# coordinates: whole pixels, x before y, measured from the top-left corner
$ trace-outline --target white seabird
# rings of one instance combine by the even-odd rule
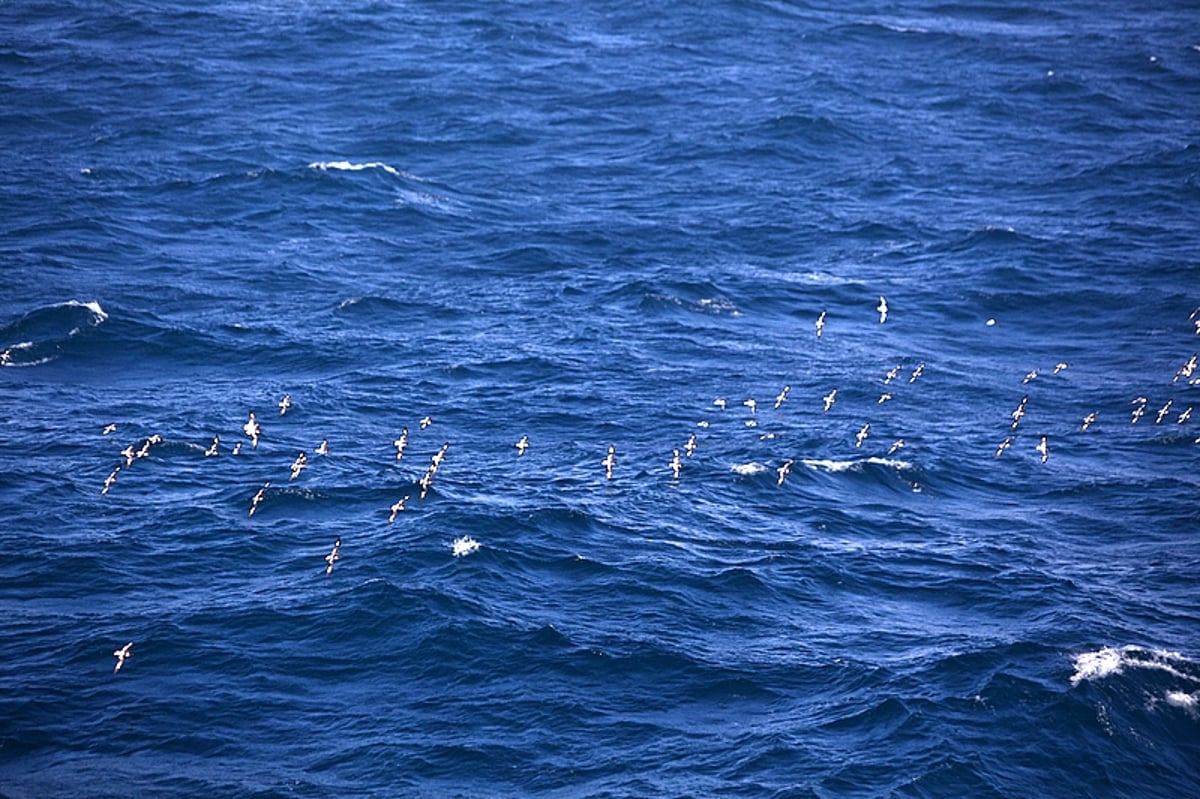
[[[1026,384],[1035,379],[1039,376],[1040,370],[1035,368],[1025,376],[1023,380],[1023,384]]]
[[[1197,368],[1198,354],[1194,354],[1176,373],[1173,383],[1178,382],[1180,377],[1186,378],[1190,378]]]
[[[285,394],[281,401],[277,404],[280,409],[280,416],[284,415],[291,406],[292,402],[289,394]]]
[[[120,671],[126,659],[132,656],[131,648],[135,643],[131,641],[119,649],[114,651],[113,654],[117,659],[116,663],[113,670],[114,674]]]
[[[696,450],[697,442],[697,437],[694,432],[690,434],[685,446],[685,453],[686,457],[690,458]]]
[[[235,456],[240,454],[243,445],[243,441],[237,441],[232,449],[230,454]]]
[[[788,459],[776,470],[778,475],[777,486],[781,486],[789,473],[794,461],[795,460]]]
[[[1173,404],[1173,399],[1169,399],[1163,407],[1158,411],[1155,424],[1160,424],[1165,417],[1170,411]]]
[[[923,375],[925,368],[925,364],[922,362],[915,368],[909,380],[910,384],[914,383],[917,379]]]
[[[885,392],[878,398],[877,404],[882,404],[887,401],[893,399],[893,395],[891,393]]]
[[[1006,450],[1012,445],[1012,437],[1007,437],[997,447],[994,457],[999,458],[1003,453]]]
[[[207,457],[219,456],[219,446],[220,440],[219,435],[215,435],[209,447],[204,454]]]
[[[340,537],[338,537],[335,542],[331,551],[324,559],[327,563],[325,574],[329,575],[333,572],[334,564],[341,559],[340,552],[340,548],[342,543]]]
[[[1042,436],[1039,443],[1035,449],[1041,454],[1041,459],[1042,463],[1046,463],[1048,459],[1049,450],[1046,436]]]
[[[514,445],[518,451],[518,456],[523,456],[529,446],[529,439],[527,435],[523,435],[520,440]]]
[[[430,416],[426,415],[419,422],[419,429],[424,430],[430,426],[433,422],[433,420]]]
[[[103,483],[103,488],[101,492],[102,495],[106,495],[108,492],[112,484],[116,483],[118,473],[121,469],[121,465],[117,465],[112,471],[108,477],[107,476]]]
[[[1177,424],[1182,424],[1188,421],[1192,414],[1193,408],[1190,406],[1180,414],[1177,420]]]
[[[306,453],[302,450],[296,458],[290,468],[291,472],[290,480],[295,480],[303,469],[307,466],[308,462]]]
[[[856,440],[855,447],[859,448],[869,435],[870,423],[866,423],[856,435]]]
[[[103,427],[102,431],[102,435],[106,436],[114,432],[118,429],[117,425],[114,423],[109,423]]]
[[[392,524],[399,513],[406,510],[406,504],[410,497],[410,495],[406,495],[389,507],[390,513],[388,520],[388,524]]]
[[[1052,374],[1055,376],[1072,365],[1068,362],[1060,362],[1055,365]]]
[[[393,441],[393,445],[396,450],[396,461],[400,461],[402,458],[408,442],[409,432],[407,427],[404,427],[399,437]]]
[[[1015,431],[1019,425],[1021,420],[1026,413],[1026,407],[1029,399],[1029,395],[1025,395],[1020,402],[1017,408],[1012,412],[1011,417],[1013,420],[1010,429]]]
[[[601,462],[606,471],[606,479],[612,480],[613,470],[616,464],[615,451],[615,445],[610,444],[606,456]]]
[[[774,407],[776,411],[787,398],[790,391],[790,385],[785,385],[779,395],[775,398]]]
[[[716,398],[712,404],[718,408],[723,411],[727,408],[727,400],[723,398]]]
[[[1084,432],[1089,429],[1090,426],[1095,423],[1098,417],[1098,412],[1093,412],[1083,417],[1080,432]]]
[[[248,515],[252,517],[254,514],[257,508],[265,499],[265,492],[270,485],[270,481],[267,481],[257,492],[252,499],[252,503]]]
[[[880,315],[880,324],[882,324],[886,321],[889,310],[887,302],[884,296],[880,296],[878,305],[876,309]]]
[[[894,442],[888,450],[886,454],[888,456],[892,455],[900,449],[906,446],[906,441],[902,438]]]
[[[255,413],[251,410],[248,420],[243,426],[243,431],[247,438],[251,439],[252,448],[256,449],[258,444],[261,433],[261,427],[257,420]]]
[[[817,337],[821,339],[823,332],[823,327],[824,329],[827,311],[822,311],[815,323],[816,333]]]
[[[133,446],[130,445],[123,449],[118,453],[126,457],[126,467],[131,466],[136,456]]]
[[[322,439],[319,445],[314,449],[314,453],[320,455],[327,455],[329,451],[327,439]]]
[[[897,365],[886,373],[884,381],[883,381],[885,385],[890,384],[890,382],[898,376],[901,370],[901,366]]]
[[[1131,401],[1131,404],[1137,404],[1132,413],[1131,424],[1136,424],[1139,419],[1144,415],[1148,400],[1146,397],[1138,397]]]
[[[756,399],[751,398],[747,398],[742,404],[750,409],[750,412],[752,415],[756,413],[757,403]]]
[[[679,479],[682,466],[682,461],[679,449],[674,449],[672,458],[669,465],[672,470],[674,479],[678,480]]]
[[[836,400],[837,392],[837,388],[834,388],[830,393],[822,398],[824,403],[824,412],[828,412]]]

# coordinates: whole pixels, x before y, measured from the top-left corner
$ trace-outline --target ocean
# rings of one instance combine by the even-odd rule
[[[610,2],[16,2],[0,5],[0,458],[0,797],[1128,797],[1200,795],[1200,418],[1191,415],[1200,393],[1200,37],[1196,3],[997,2],[993,0]]]

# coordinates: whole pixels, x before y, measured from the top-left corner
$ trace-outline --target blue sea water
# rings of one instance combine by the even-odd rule
[[[1200,435],[1197,307],[1200,303],[1200,36],[1195,3],[864,2],[409,2],[17,3],[0,4],[0,458],[0,796],[998,797],[1187,796],[1200,793]],[[253,411],[263,432],[256,448],[242,429]],[[423,500],[419,481],[448,444]],[[134,642],[120,672],[112,652]]]

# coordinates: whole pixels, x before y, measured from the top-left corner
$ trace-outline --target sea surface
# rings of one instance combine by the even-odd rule
[[[107,2],[15,0],[0,7],[0,797],[1180,797],[1200,795],[1200,417],[1200,111],[1200,9],[1195,2],[924,0],[821,2]]]

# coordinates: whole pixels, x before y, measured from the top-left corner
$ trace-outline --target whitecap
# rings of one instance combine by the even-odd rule
[[[360,171],[378,169],[397,177],[423,182],[427,181],[415,175],[399,169],[384,162],[375,161],[358,163],[343,160],[341,161],[319,161],[310,163],[307,168],[323,171],[333,170],[338,171]]]
[[[456,539],[452,542],[452,555],[455,557],[463,557],[471,554],[479,550],[480,546],[479,542],[474,539],[470,536],[463,536]]]
[[[86,302],[75,300],[68,300],[68,301],[49,306],[53,308],[65,308],[69,307],[78,308],[85,308],[93,314],[94,318],[93,325],[101,323],[108,319],[108,315],[96,300]]]
[[[1195,712],[1200,704],[1200,691],[1197,691],[1189,693],[1181,691],[1168,691],[1165,696],[1167,703],[1176,707],[1179,707],[1192,712]]]
[[[768,471],[768,467],[758,462],[752,462],[743,464],[733,464],[730,470],[739,475],[753,475],[762,473]]]
[[[1194,683],[1200,683],[1200,674],[1191,674],[1197,665],[1179,653],[1164,650],[1150,649],[1134,645],[1128,645],[1120,648],[1104,647],[1097,651],[1082,653],[1073,657],[1075,671],[1069,681],[1073,687],[1086,680],[1091,681],[1122,673],[1128,668],[1162,671],[1174,677]]]
[[[1121,671],[1122,659],[1120,651],[1106,647],[1096,652],[1088,652],[1077,655],[1074,659],[1075,672],[1070,679],[1071,686],[1076,686],[1084,680],[1090,680],[1102,678]]]
[[[912,469],[914,464],[908,461],[878,457],[870,457],[863,460],[802,459],[800,462],[805,466],[815,471],[821,470],[835,473],[850,470],[861,471],[863,463],[883,466],[900,470]]]

